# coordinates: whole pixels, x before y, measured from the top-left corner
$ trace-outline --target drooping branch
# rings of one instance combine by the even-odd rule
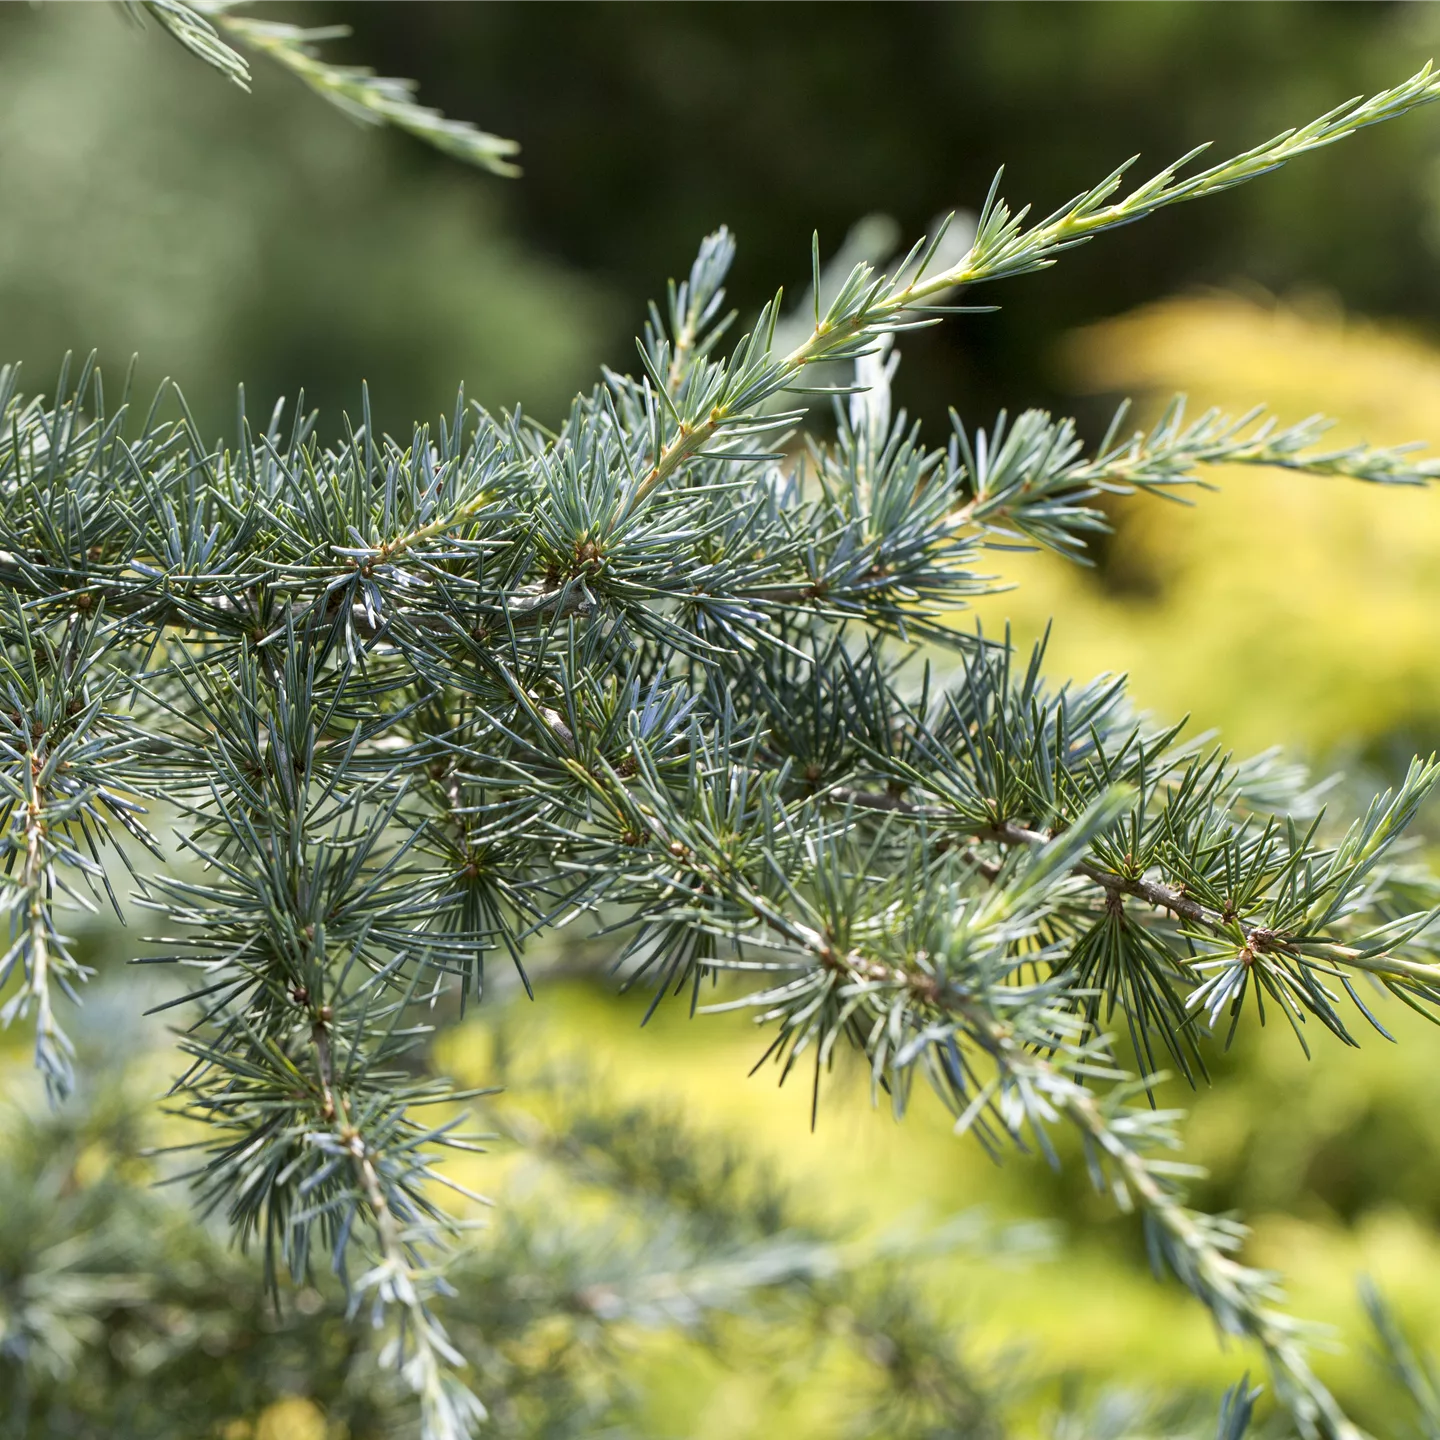
[[[1126,1086],[1117,1083],[1105,1099],[1092,1088],[1096,1078],[1123,1081],[1104,1045],[1077,1046],[1056,1029],[1038,1031],[1030,1044],[1016,1021],[999,1017],[988,1001],[984,984],[937,970],[934,957],[916,968],[885,954],[838,946],[820,930],[765,899],[736,871],[701,858],[684,839],[656,828],[657,847],[711,895],[723,895],[789,949],[797,964],[824,978],[818,990],[805,976],[737,1003],[761,1009],[760,1020],[780,1020],[792,1046],[812,1040],[819,1056],[829,1048],[819,1018],[822,993],[850,1017],[849,1034],[862,1038],[867,1057],[896,1081],[932,1047],[943,1056],[958,1041],[987,1056],[994,1069],[993,1079],[970,1095],[956,1128],[969,1129],[984,1112],[1019,1141],[1023,1125],[1042,1130],[1056,1115],[1072,1126],[1094,1150],[1107,1186],[1123,1209],[1138,1205],[1176,1276],[1209,1308],[1223,1331],[1255,1340],[1265,1355],[1281,1395],[1306,1434],[1332,1440],[1363,1440],[1360,1433],[1307,1363],[1302,1326],[1275,1305],[1279,1293],[1272,1277],[1233,1258],[1245,1232],[1232,1222],[1216,1220],[1186,1207],[1174,1184],[1183,1168],[1153,1159],[1146,1151],[1176,1146],[1163,1115],[1125,1108]],[[892,998],[905,1010],[920,1011],[905,1023],[911,1042],[901,1045],[887,1019]],[[956,1060],[942,1059],[942,1072],[957,1078]],[[1043,841],[1032,833],[1018,844]]]

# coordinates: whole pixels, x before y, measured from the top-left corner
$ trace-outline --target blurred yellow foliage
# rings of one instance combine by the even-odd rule
[[[1440,720],[1440,494],[1232,466],[1209,472],[1220,493],[1193,492],[1194,509],[1143,497],[1119,503],[1105,566],[1093,572],[1049,554],[1007,555],[1001,567],[1019,589],[982,601],[978,612],[990,630],[1010,619],[1020,640],[1034,639],[1054,615],[1050,673],[1084,678],[1105,669],[1129,671],[1137,701],[1169,718],[1191,713],[1199,725],[1222,727],[1227,742],[1244,751],[1283,742],[1319,756],[1399,735],[1427,745]],[[1140,396],[1142,418],[1175,392],[1187,393],[1192,415],[1213,404],[1233,414],[1266,402],[1285,424],[1320,410],[1336,419],[1335,443],[1397,444],[1440,433],[1440,351],[1402,330],[1347,318],[1321,302],[1279,305],[1221,293],[1168,300],[1078,332],[1064,348],[1063,359],[1077,389]]]
[[[812,1130],[808,1074],[776,1091],[776,1071],[768,1066],[746,1077],[769,1037],[739,1013],[691,1019],[683,1005],[662,1006],[640,1031],[647,996],[614,998],[595,986],[549,986],[539,1005],[517,1002],[504,1013],[510,1044],[533,1064],[580,1052],[606,1095],[633,1102],[663,1096],[701,1127],[734,1136],[757,1161],[771,1165],[792,1190],[800,1213],[869,1241],[935,1225],[950,1215],[982,1205],[1000,1222],[1035,1218],[1055,1202],[1044,1190],[1051,1173],[1039,1155],[1015,1155],[996,1167],[974,1142],[952,1134],[952,1117],[922,1088],[903,1122],[873,1107],[865,1067],[845,1056],[824,1082],[817,1122]],[[1133,1223],[1097,1199],[1086,1216],[1061,1216],[1065,1253],[988,1258],[970,1248],[930,1258],[910,1274],[948,1323],[964,1330],[967,1350],[979,1368],[1019,1347],[1041,1367],[1110,1381],[1199,1386],[1217,1393],[1256,1357],[1217,1346],[1209,1317],[1175,1284],[1157,1284],[1141,1257],[1115,1253],[1136,1234]],[[636,1345],[631,1361],[643,1383],[653,1434],[748,1436],[786,1433],[816,1438],[842,1436],[846,1427],[826,1386],[802,1379],[788,1396],[770,1372],[730,1372],[708,1359],[704,1346],[670,1340]],[[494,1083],[487,1021],[473,1020],[440,1038],[438,1061],[462,1084]],[[486,1156],[453,1158],[446,1169],[463,1183],[505,1197],[504,1179],[520,1157],[502,1145]],[[697,1428],[699,1415],[713,1415],[721,1429]]]
[[[323,1412],[310,1400],[300,1397],[292,1397],[275,1403],[266,1408],[259,1417],[254,1428],[254,1440],[327,1440],[327,1424]]]

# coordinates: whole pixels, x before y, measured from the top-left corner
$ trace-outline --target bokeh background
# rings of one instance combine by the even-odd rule
[[[98,349],[108,374],[137,354],[141,387],[174,375],[207,431],[233,428],[238,382],[256,410],[302,391],[334,430],[368,381],[378,423],[399,430],[453,408],[455,392],[553,419],[604,363],[628,368],[645,301],[686,268],[699,237],[723,221],[740,237],[731,299],[750,313],[779,285],[804,289],[812,228],[829,254],[862,216],[889,215],[908,239],[946,209],[977,206],[1001,161],[1008,196],[1049,210],[1138,150],[1152,169],[1206,139],[1228,153],[1413,72],[1440,44],[1440,9],[1396,4],[667,5],[379,4],[282,7],[285,16],[355,27],[334,53],[418,79],[426,101],[522,142],[522,180],[475,175],[403,138],[354,125],[260,62],[249,98],[110,6],[0,7],[0,331],[30,390],[47,388],[64,352]],[[1320,410],[1337,417],[1337,440],[1440,440],[1440,106],[1359,136],[1239,191],[1104,237],[1042,274],[992,287],[1001,310],[907,338],[896,393],[937,437],[952,405],[972,427],[1030,405],[1073,413],[1093,438],[1123,395],[1146,417],[1179,390],[1195,410],[1267,403],[1287,422]],[[1411,754],[1440,744],[1440,495],[1223,470],[1192,508],[1138,500],[1114,507],[1115,530],[1086,569],[1044,556],[1001,556],[1015,589],[985,602],[982,619],[1028,643],[1056,616],[1047,665],[1056,679],[1124,669],[1141,704],[1251,750],[1280,743],[1321,769],[1342,768],[1341,805],[1393,779]],[[927,1262],[917,1278],[984,1365],[1022,1345],[1025,1367],[1065,1388],[1222,1386],[1254,1358],[1220,1348],[1198,1308],[1149,1275],[1133,1226],[1089,1198],[1082,1173],[1019,1160],[997,1170],[923,1106],[902,1125],[871,1111],[861,1076],[837,1071],[812,1136],[805,1093],[773,1093],[773,1075],[744,1076],[762,1046],[743,1022],[665,1014],[641,1034],[640,1005],[595,983],[554,981],[531,1007],[497,999],[509,1044],[584,1057],[619,1095],[659,1094],[779,1168],[813,1211],[863,1237],[984,1204],[1001,1222],[1049,1221],[1056,1244],[1024,1265],[986,1262],[982,1249]],[[1401,1044],[1369,1038],[1357,1053],[1317,1039],[1308,1062],[1286,1031],[1247,1035],[1191,1104],[1190,1156],[1210,1167],[1203,1202],[1243,1210],[1255,1226],[1252,1255],[1287,1272],[1295,1309],[1336,1326],[1347,1345],[1321,1366],[1362,1418],[1384,1413],[1354,1294],[1359,1273],[1375,1275],[1419,1335],[1440,1343],[1440,1035],[1388,1010]],[[757,1369],[710,1364],[701,1346],[632,1351],[654,1435],[771,1434],[778,1401]],[[447,1063],[484,1082],[493,1021],[482,1016],[444,1038]],[[323,1435],[321,1411],[302,1396],[238,1435]],[[796,1401],[787,1433],[843,1434],[843,1420]],[[102,972],[117,970],[127,942],[106,933],[93,946]],[[1045,1396],[1025,1401],[1016,1424],[1045,1432]]]

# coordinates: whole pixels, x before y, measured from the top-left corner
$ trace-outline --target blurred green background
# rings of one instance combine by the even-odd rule
[[[628,368],[645,301],[686,268],[700,235],[724,221],[741,241],[731,298],[750,313],[780,284],[803,290],[812,228],[831,252],[857,218],[880,211],[913,233],[949,207],[976,207],[1002,160],[1007,195],[1049,210],[1139,149],[1152,170],[1203,139],[1234,151],[1413,72],[1440,43],[1440,10],[1395,4],[663,6],[382,3],[281,8],[286,16],[355,27],[335,54],[420,80],[422,99],[521,142],[525,177],[514,183],[468,172],[401,137],[357,127],[261,63],[249,98],[110,6],[0,7],[0,328],[31,389],[46,388],[64,351],[98,349],[109,374],[138,352],[142,385],[175,376],[207,431],[232,428],[238,381],[257,410],[303,389],[329,434],[369,382],[379,423],[398,431],[453,408],[454,392],[554,419],[603,362]],[[1286,421],[1325,409],[1348,440],[1440,439],[1440,107],[1360,136],[1234,193],[1104,237],[1045,273],[992,288],[1003,310],[907,338],[897,394],[938,438],[950,404],[973,426],[1032,404],[1071,411],[1097,436],[1117,396],[1133,395],[1145,415],[1173,390],[1236,410],[1269,401]],[[1440,740],[1440,494],[1382,492],[1286,475],[1222,474],[1194,509],[1132,501],[1089,570],[1041,557],[999,557],[1019,588],[981,607],[987,628],[1011,621],[1027,641],[1058,614],[1049,663],[1055,678],[1125,668],[1142,703],[1254,749],[1281,741],[1318,766],[1341,765],[1356,796]],[[999,1217],[1057,1221],[1062,1252],[1021,1270],[965,1256],[927,1265],[923,1282],[982,1357],[1022,1340],[1030,1368],[1093,1386],[1223,1385],[1254,1359],[1220,1349],[1199,1309],[1149,1276],[1133,1225],[1089,1198],[1082,1172],[1021,1160],[996,1170],[924,1106],[902,1126],[870,1110],[862,1078],[840,1068],[812,1137],[806,1096],[744,1074],[762,1046],[743,1023],[666,1014],[642,1035],[635,1003],[574,982],[505,1017],[516,1043],[584,1051],[620,1093],[660,1093],[771,1157],[815,1210],[862,1233],[983,1202]],[[1361,1340],[1354,1277],[1374,1273],[1421,1335],[1440,1344],[1440,1047],[1422,1022],[1389,1013],[1402,1043],[1344,1051],[1320,1038],[1308,1063],[1286,1033],[1249,1034],[1192,1104],[1191,1153],[1211,1168],[1204,1203],[1243,1209],[1256,1226],[1253,1255],[1288,1272],[1296,1309],[1337,1326],[1350,1345],[1321,1366],[1364,1420],[1385,1405]],[[655,1434],[767,1434],[756,1378],[667,1352],[664,1366],[638,1359]],[[486,1019],[445,1037],[447,1064],[483,1082]],[[283,1433],[323,1433],[298,1400]],[[119,965],[126,942],[105,936],[100,968]],[[844,1433],[814,1416],[790,1433]],[[1018,1423],[1044,1429],[1040,1403]]]

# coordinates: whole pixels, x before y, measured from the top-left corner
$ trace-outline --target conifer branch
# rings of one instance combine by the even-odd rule
[[[1429,72],[1185,181],[1177,166],[1121,197],[1122,170],[1028,230],[993,194],[965,257],[940,266],[937,236],[882,277],[858,267],[798,346],[777,354],[778,299],[724,359],[723,283],[734,245],[717,232],[641,340],[639,377],[610,371],[554,431],[471,406],[400,438],[376,433],[369,412],[325,444],[312,414],[241,426],[230,444],[207,443],[169,391],[148,410],[110,409],[92,361],[47,401],[20,396],[14,371],[0,371],[0,783],[16,1013],[37,1010],[41,1069],[64,1070],[50,992],[80,979],[55,925],[56,905],[108,890],[114,858],[160,847],[139,820],[145,797],[164,796],[185,870],[141,876],[138,904],[172,930],[144,957],[192,976],[175,1103],[197,1127],[196,1195],[260,1248],[271,1288],[324,1269],[394,1337],[382,1357],[421,1399],[428,1440],[466,1435],[482,1414],[437,1314],[462,1220],[439,1204],[434,1157],[463,1138],[417,1116],[458,1096],[423,1068],[430,1005],[481,992],[487,955],[580,919],[629,929],[619,973],[662,998],[727,970],[764,988],[736,999],[772,1023],[782,1072],[813,1059],[816,1082],[840,1044],[855,1045],[898,1111],[922,1074],[982,1144],[1049,1143],[1057,1120],[1080,1132],[1105,1189],[1144,1210],[1157,1253],[1227,1329],[1261,1344],[1284,1399],[1308,1434],[1350,1435],[1267,1278],[1233,1258],[1242,1232],[1188,1209],[1157,1151],[1174,1144],[1166,1118],[1141,1108],[1106,1039],[1117,1011],[1148,1076],[1160,1048],[1194,1082],[1217,1023],[1280,1010],[1301,1040],[1311,1019],[1350,1043],[1347,1002],[1379,1028],[1353,981],[1363,973],[1426,1013],[1440,1012],[1436,882],[1406,866],[1403,837],[1440,773],[1425,761],[1346,829],[1326,819],[1310,781],[1272,756],[1248,763],[1134,718],[1118,678],[1051,689],[1042,658],[955,625],[954,612],[995,585],[991,554],[1015,537],[1073,552],[1103,523],[1094,495],[1190,484],[1213,463],[1269,464],[1383,482],[1426,483],[1437,469],[1408,450],[1320,449],[1321,428],[1171,411],[1146,435],[1108,437],[1087,457],[1072,424],[1034,411],[931,450],[889,400],[895,332],[935,322],[951,289],[1039,269],[1102,230],[1229,186],[1440,94]],[[403,92],[350,71],[311,71],[310,35],[213,12],[217,29],[261,45],[340,99],[462,147],[483,143],[398,111]],[[807,412],[775,409],[813,363],[857,362],[833,441],[810,436],[803,464],[778,439]],[[915,640],[943,644],[959,667],[946,684],[906,669]]]
[[[349,35],[349,27],[332,26],[308,30],[291,24],[238,16],[222,8],[213,12],[218,28],[287,69],[316,93],[356,119],[373,124],[388,124],[453,157],[501,176],[513,177],[522,173],[510,158],[519,152],[519,144],[484,131],[469,122],[453,120],[415,100],[416,82],[379,76],[366,67],[335,65],[319,59],[318,43]]]
[[[1253,1339],[1263,1350],[1281,1396],[1306,1435],[1335,1440],[1361,1440],[1360,1433],[1312,1371],[1304,1352],[1304,1327],[1275,1305],[1280,1293],[1273,1277],[1234,1259],[1245,1228],[1190,1210],[1176,1190],[1176,1177],[1187,1168],[1149,1158],[1148,1150],[1176,1148],[1170,1113],[1128,1107],[1129,1079],[1115,1069],[1105,1037],[1081,1045],[1067,1033],[1068,1021],[1047,1007],[1048,994],[989,988],[982,965],[949,971],[944,955],[931,955],[923,964],[841,947],[821,929],[787,915],[758,896],[732,870],[702,862],[686,839],[656,837],[710,893],[725,894],[810,967],[800,978],[737,1002],[761,1010],[759,1021],[779,1021],[787,1069],[806,1043],[815,1046],[817,1071],[841,1021],[823,1017],[831,1005],[897,1097],[906,1091],[906,1074],[929,1052],[942,1057],[931,1073],[943,1098],[957,1110],[956,1132],[977,1128],[987,1114],[1018,1143],[1028,1126],[1040,1142],[1046,1124],[1061,1117],[1085,1138],[1097,1187],[1109,1189],[1121,1209],[1140,1208],[1155,1252],[1211,1312],[1221,1330]],[[1023,903],[1024,890],[1053,883],[1105,811],[1081,822],[1081,836],[1009,838],[1044,841],[1028,883],[1017,873],[1016,893],[988,896],[964,922],[973,943],[983,946],[985,926],[1001,927]],[[991,1060],[995,1074],[989,1082],[974,1081],[957,1045],[972,1046]],[[1097,1079],[1114,1086],[1104,1100],[1094,1090]]]
[[[148,14],[181,45],[244,90],[250,89],[249,67],[244,58],[221,39],[209,15],[200,7],[183,0],[123,0],[126,10],[137,20]]]
[[[365,124],[388,124],[459,160],[501,176],[514,177],[521,172],[510,158],[519,152],[518,143],[480,130],[469,122],[453,120],[416,101],[414,81],[379,76],[366,67],[337,65],[323,60],[317,47],[324,42],[350,36],[348,25],[306,29],[289,23],[256,19],[232,13],[237,0],[123,0],[132,15],[148,14],[185,48],[248,92],[251,72],[243,55],[221,38],[225,35],[286,69],[325,100]]]
[[[1257,957],[1272,954],[1303,956],[1346,965],[1378,977],[1389,977],[1440,993],[1440,965],[1418,962],[1399,956],[1313,938],[1298,938],[1259,925],[1247,926],[1236,917],[1200,903],[1177,887],[1144,875],[1122,874],[1082,859],[1071,868],[1074,875],[1097,885],[1112,896],[1133,898],[1178,917],[1194,929],[1224,941],[1240,940],[1240,964],[1253,965]],[[837,804],[903,815],[912,819],[944,821],[948,813],[942,809],[917,806],[892,793],[871,793],[838,786],[828,796]],[[970,828],[972,839],[1005,847],[1031,847],[1049,844],[1059,832],[1035,830],[1013,821]],[[1408,782],[1406,788],[1426,796],[1440,777],[1434,759]],[[1415,924],[1419,929],[1440,916],[1440,912],[1422,916]],[[1404,932],[1394,937],[1401,944],[1414,936]]]
[[[1184,397],[1176,397],[1150,431],[1121,438],[1129,403],[1119,406],[1096,453],[1086,458],[1072,420],[1055,421],[1044,411],[1025,411],[1011,424],[1003,411],[992,430],[970,435],[958,417],[952,417],[959,460],[958,485],[965,498],[952,515],[956,527],[978,526],[997,542],[1030,541],[1082,559],[1087,535],[1109,529],[1104,514],[1088,503],[1103,494],[1128,495],[1135,491],[1182,499],[1184,486],[1203,484],[1206,468],[1224,465],[1256,466],[1384,484],[1427,485],[1440,478],[1440,460],[1416,456],[1421,444],[1377,448],[1358,444],[1337,449],[1319,448],[1332,421],[1317,415],[1283,429],[1259,407],[1235,418],[1212,409],[1186,424]]]
[[[765,306],[753,330],[726,361],[708,367],[702,378],[697,371],[670,407],[675,425],[627,502],[638,506],[718,437],[722,442],[779,428],[793,416],[762,418],[762,403],[786,389],[812,364],[853,358],[873,348],[883,335],[936,323],[947,307],[932,304],[969,285],[1031,273],[1053,266],[1060,254],[1106,231],[1142,219],[1165,207],[1231,189],[1363,128],[1440,99],[1440,87],[1429,63],[1407,81],[1369,98],[1356,98],[1305,126],[1183,180],[1178,172],[1208,147],[1200,146],[1116,200],[1133,159],[1042,221],[1025,229],[1029,206],[1014,214],[998,193],[999,174],[979,215],[974,241],[960,259],[931,273],[930,265],[944,239],[944,228],[934,238],[919,240],[889,274],[877,274],[869,264],[858,265],[807,338],[782,357],[769,352],[780,309],[780,296]]]

